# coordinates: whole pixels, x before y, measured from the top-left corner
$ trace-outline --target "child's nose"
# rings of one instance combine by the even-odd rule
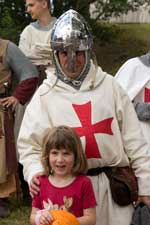
[[[59,154],[57,160],[59,161],[63,161],[63,157],[62,154]]]

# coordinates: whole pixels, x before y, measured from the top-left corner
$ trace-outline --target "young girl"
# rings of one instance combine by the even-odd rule
[[[74,130],[66,126],[58,126],[60,127],[55,127],[51,130],[49,135],[46,139],[42,155],[42,161],[45,171],[46,175],[39,177],[40,185],[40,190],[39,194],[35,196],[32,203],[31,222],[32,225],[43,224],[50,224],[53,220],[52,215],[50,215],[49,210],[58,209],[66,210],[70,212],[76,216],[80,224],[81,225],[94,225],[96,222],[96,202],[91,182],[89,178],[83,174],[87,171],[87,162],[85,157],[83,151],[80,139],[77,135]]]

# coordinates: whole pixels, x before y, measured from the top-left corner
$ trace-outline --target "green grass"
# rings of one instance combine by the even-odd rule
[[[103,69],[105,71],[113,75],[116,73],[119,68],[127,59],[147,53],[150,49],[150,24],[117,24],[113,25],[113,26],[109,24],[110,25],[104,25],[112,31],[108,32],[109,37],[107,37],[107,41],[99,41],[97,36],[96,47],[96,53],[98,61],[98,63]]]
[[[0,225],[27,225],[31,224],[29,223],[30,207],[25,207],[21,206],[23,207],[18,207],[14,208],[11,214],[8,218],[2,219],[0,219]]]
[[[25,206],[23,202],[22,203],[18,203],[18,202],[15,196],[12,196],[10,200],[10,206],[9,206],[11,210],[11,214],[8,218],[0,219],[0,225],[30,225],[29,220],[31,208],[30,206]]]
[[[121,65],[129,58],[144,54],[149,51],[150,47],[150,24],[119,24],[115,25],[105,25],[107,29],[105,30],[104,37],[105,41],[100,41],[97,34],[96,48],[96,53],[99,65],[101,65],[104,71],[114,75]],[[14,196],[11,200],[11,204],[12,212],[11,216],[6,219],[0,219],[0,225],[29,225],[29,221],[30,207],[26,207],[22,205],[18,205]],[[98,30],[97,33],[102,31]],[[100,32],[100,36],[102,36],[101,34]]]

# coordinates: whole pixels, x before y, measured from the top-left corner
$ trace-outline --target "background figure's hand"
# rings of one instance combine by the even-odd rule
[[[138,199],[137,204],[141,202],[148,206],[150,206],[150,196],[139,196]]]
[[[7,108],[11,106],[12,108],[12,110],[14,110],[16,106],[19,102],[19,100],[13,96],[9,96],[11,97],[7,97],[0,99],[0,103],[3,107],[7,107]]]
[[[41,173],[38,173],[34,176],[33,177],[30,183],[29,188],[30,194],[32,198],[39,193],[40,190],[39,185],[40,187],[40,182],[38,178],[39,176],[43,175],[42,171]]]
[[[50,213],[46,208],[44,211],[43,209],[39,220],[40,222],[40,224],[48,224],[52,223],[53,219],[52,215]]]
[[[46,59],[53,58],[51,57],[52,55],[52,51],[49,45],[49,44],[36,43],[33,47],[32,45],[32,49],[30,51],[30,55],[34,58],[42,58],[44,57]]]

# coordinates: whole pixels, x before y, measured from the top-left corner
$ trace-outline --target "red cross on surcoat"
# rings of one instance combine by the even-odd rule
[[[80,127],[73,127],[73,128],[77,133],[80,137],[85,136],[86,141],[85,152],[87,158],[101,158],[101,156],[94,134],[97,133],[103,133],[111,135],[113,135],[113,133],[111,129],[111,125],[113,118],[111,117],[107,119],[100,121],[94,124],[91,123],[91,102],[88,102],[88,103],[81,105],[77,105],[73,104],[73,107],[76,113],[77,114],[82,126]]]
[[[144,100],[145,104],[146,102],[150,102],[150,89],[146,88],[145,89],[145,93]]]

